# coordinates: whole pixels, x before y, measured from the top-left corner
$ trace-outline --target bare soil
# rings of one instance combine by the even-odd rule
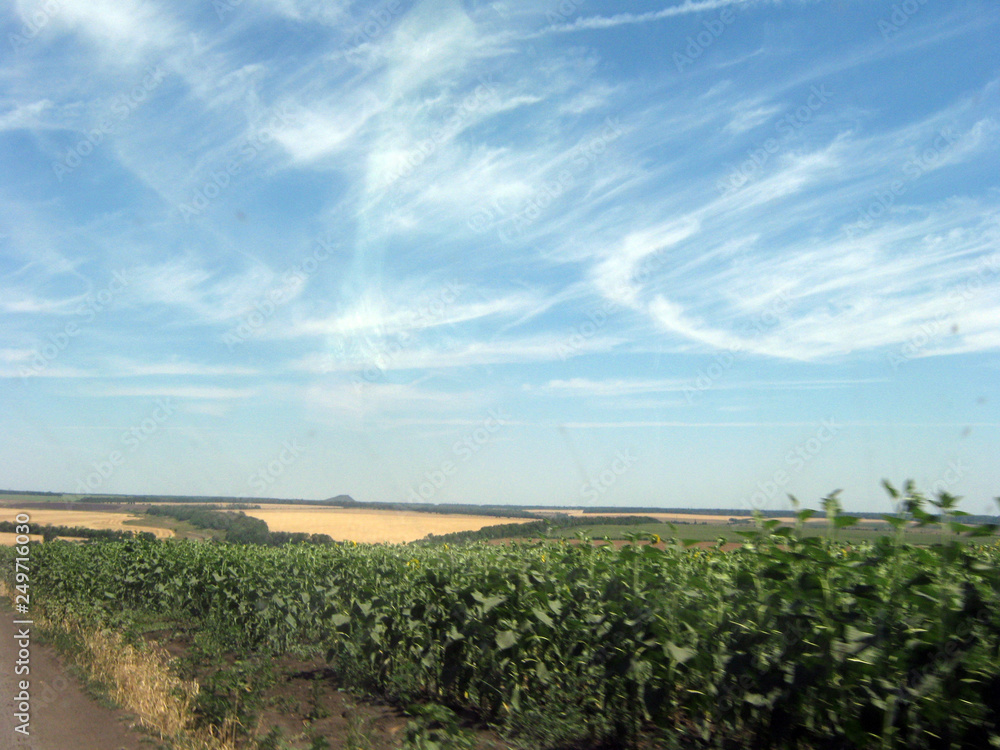
[[[347,691],[337,673],[319,656],[308,659],[285,655],[269,663],[274,679],[273,684],[256,695],[260,708],[248,733],[260,741],[271,734],[284,743],[281,747],[309,750],[325,740],[331,750],[346,748],[365,748],[369,750],[398,750],[404,740],[407,725],[412,719],[401,706],[392,705],[375,697],[360,696]],[[175,630],[159,630],[145,633],[146,640],[163,647],[183,670],[191,668],[192,645],[188,635]],[[473,716],[463,716],[461,727],[475,735],[479,750],[505,750],[510,746]],[[226,654],[213,665],[194,663],[193,674],[185,673],[185,678],[194,677],[205,687],[213,673],[233,666],[236,661],[232,654]]]
[[[0,693],[3,697],[0,719],[0,747],[40,750],[154,750],[162,746],[157,740],[131,727],[136,719],[126,712],[102,706],[89,694],[52,646],[40,643],[34,626],[14,625],[13,621],[18,618],[4,599],[0,604]],[[20,680],[29,680],[30,711],[29,736],[16,732],[15,706],[14,699],[20,692]],[[29,675],[16,675],[15,671],[19,648],[14,636],[25,626],[31,629]]]

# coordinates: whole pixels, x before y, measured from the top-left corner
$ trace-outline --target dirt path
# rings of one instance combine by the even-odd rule
[[[14,625],[16,617],[5,600],[0,605],[0,711],[0,748],[32,750],[154,750],[159,744],[149,737],[128,729],[128,714],[102,707],[84,693],[78,680],[66,670],[61,659],[52,647],[38,643],[34,625]],[[29,737],[17,732],[14,728],[22,722],[15,718],[20,680],[29,680],[30,712]],[[24,628],[30,628],[30,675],[15,674],[19,657],[18,633]]]

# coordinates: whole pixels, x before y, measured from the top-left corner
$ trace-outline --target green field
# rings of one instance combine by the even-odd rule
[[[520,750],[595,750],[611,748],[798,749],[977,750],[1000,746],[1000,550],[993,527],[964,525],[953,496],[925,499],[909,483],[902,494],[887,485],[905,512],[878,525],[841,514],[836,493],[824,499],[825,521],[803,510],[794,525],[758,518],[752,523],[649,523],[636,516],[530,522],[563,536],[488,544],[519,525],[515,524],[405,545],[287,543],[274,546],[149,538],[76,544],[56,541],[0,551],[0,572],[9,592],[31,594],[32,615],[64,632],[112,630],[143,649],[152,634],[203,682],[190,722],[233,737],[234,747],[269,748],[258,718],[265,693],[296,674],[312,674],[311,722],[322,715],[316,695],[345,689],[422,717],[407,725],[403,743],[378,746],[420,750],[504,747]],[[272,665],[293,656],[314,666],[277,678]],[[744,543],[734,548],[693,547],[669,539],[714,541],[721,537]],[[617,546],[568,543],[575,535],[631,540]],[[16,569],[14,557],[31,554],[30,574]],[[463,534],[479,535],[475,543],[455,544]]]
[[[206,688],[202,720],[245,727],[244,747],[254,746],[248,703],[261,687],[253,677],[282,654],[324,654],[340,686],[433,716],[438,745],[407,740],[406,748],[475,748],[473,737],[452,716],[476,717],[513,748],[563,750],[586,748],[955,748],[974,750],[1000,745],[1000,545],[955,521],[937,546],[913,544],[924,536],[941,539],[941,532],[907,532],[900,518],[877,540],[844,542],[853,519],[838,515],[835,501],[826,504],[838,541],[767,521],[735,551],[631,543],[618,548],[551,541],[490,545],[287,545],[279,547],[140,540],[82,545],[54,542],[32,547],[32,607],[53,622],[85,623],[127,634],[138,643],[153,622],[156,629],[186,633],[184,642],[220,665],[208,685],[240,685],[239,691]],[[2,555],[8,588],[19,586],[10,551]],[[923,511],[916,495],[909,512],[924,524],[938,519]],[[939,510],[953,512],[946,497]]]
[[[163,528],[173,530],[177,539],[187,539],[199,541],[213,539],[221,539],[225,535],[223,531],[201,528],[188,522],[179,520],[166,516],[141,514],[137,519],[123,521],[123,526]]]

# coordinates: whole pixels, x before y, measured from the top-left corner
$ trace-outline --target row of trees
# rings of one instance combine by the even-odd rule
[[[543,520],[486,526],[478,530],[456,532],[440,535],[429,534],[425,539],[427,542],[457,544],[480,541],[509,538],[532,538],[548,536],[556,529],[602,525],[628,526],[640,524],[658,524],[657,519],[645,516],[591,516],[583,517],[560,514]]]
[[[150,532],[137,532],[128,530],[96,529],[74,526],[48,525],[31,525],[31,533],[41,535],[46,543],[58,537],[72,537],[103,541],[120,541],[136,537],[155,542],[156,536]],[[0,525],[0,532],[16,533],[17,524],[13,522],[3,521]]]
[[[150,515],[165,516],[189,523],[199,528],[224,531],[224,541],[240,544],[251,544],[271,546],[279,546],[284,544],[307,542],[315,544],[332,544],[334,540],[327,534],[312,534],[301,532],[272,532],[265,521],[247,515],[241,511],[237,512],[222,511],[195,506],[175,505],[152,506],[146,511]]]

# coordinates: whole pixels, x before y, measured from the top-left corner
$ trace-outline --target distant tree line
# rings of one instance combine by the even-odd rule
[[[641,524],[660,524],[657,519],[646,516],[629,515],[625,516],[594,516],[584,517],[559,514],[546,519],[534,521],[493,525],[476,530],[456,532],[440,535],[429,534],[422,541],[434,544],[458,544],[507,538],[527,538],[548,536],[553,530],[600,525],[610,525],[625,526]]]
[[[36,491],[14,490],[0,490],[0,495],[27,495],[50,496],[60,496],[64,493],[48,491]]]
[[[233,511],[256,510],[262,509],[259,504],[239,503],[213,504],[197,504],[196,508],[193,504],[183,506],[188,510],[221,511]],[[140,507],[136,509],[136,512],[150,512],[149,509],[160,507],[181,507],[179,506],[161,506],[149,505],[148,508]]]
[[[324,500],[265,498],[253,498],[251,505],[248,498],[241,498],[206,496],[104,495],[85,495],[76,502],[130,504],[165,503],[174,504],[197,504],[217,510],[222,503],[228,509],[243,510],[260,508],[262,504],[300,505],[314,507],[330,507],[369,510],[421,512],[447,514],[539,519],[541,515],[516,506],[394,502],[365,502],[357,501],[347,495],[340,495]]]
[[[686,515],[733,516],[752,516],[755,511],[751,509],[716,509],[694,508],[663,508],[637,507],[593,506],[581,510],[585,514],[624,513],[648,513]],[[759,510],[760,514],[765,517],[788,517],[794,514],[795,510]],[[882,513],[848,513],[847,515],[860,517],[882,518]]]
[[[58,537],[75,537],[98,541],[120,541],[135,538],[147,540],[156,540],[156,535],[150,532],[140,532],[128,530],[96,529],[75,526],[41,525],[31,524],[31,533],[41,535],[46,543]],[[16,533],[16,523],[4,521],[0,523],[0,532]]]
[[[740,517],[752,516],[754,511],[747,509],[664,508],[663,508],[603,506],[585,508],[581,511],[585,514],[620,513],[648,513]],[[885,516],[895,516],[896,514],[883,512],[869,511],[843,511],[841,515],[860,519],[877,521],[883,520]],[[990,523],[1000,521],[1000,516],[990,515],[974,515],[962,516],[963,523]],[[759,510],[760,514],[766,518],[785,518],[794,516],[796,511],[791,509],[784,510]]]
[[[151,506],[146,513],[151,515],[172,517],[180,521],[185,521],[199,528],[224,531],[224,541],[240,544],[252,544],[270,546],[279,546],[290,543],[333,544],[334,540],[328,534],[311,534],[303,532],[271,532],[265,521],[249,516],[242,512],[223,511],[188,505],[167,505],[163,506]]]
[[[242,501],[242,498],[237,498],[242,502],[235,502],[233,498],[221,497],[173,496],[137,495],[83,495],[71,502],[88,503],[86,504],[99,503],[114,504],[118,505],[125,504],[129,505],[155,503],[186,504],[200,504],[204,507],[210,507],[214,508],[223,507],[237,509],[255,509],[261,506]]]

